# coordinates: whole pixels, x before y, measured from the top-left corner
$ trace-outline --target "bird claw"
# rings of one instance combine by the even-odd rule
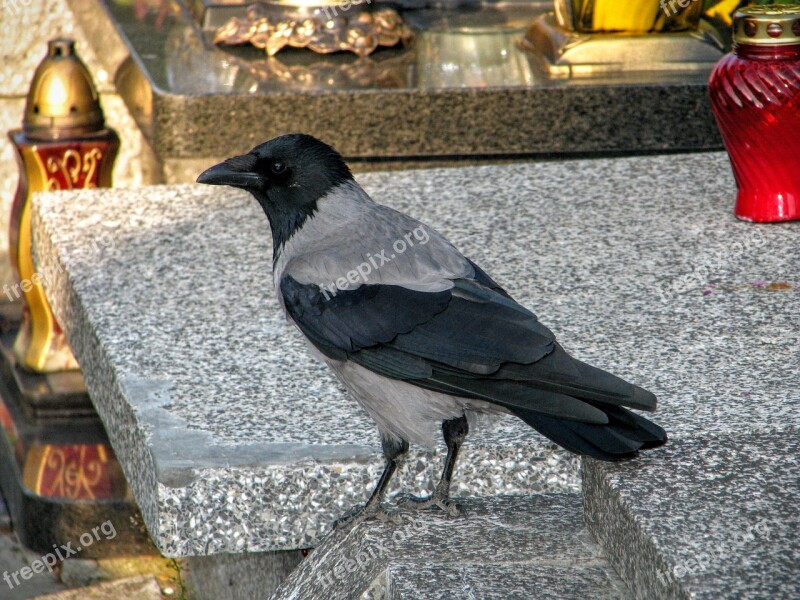
[[[398,526],[403,525],[404,521],[401,515],[396,511],[382,511],[377,517],[383,522],[389,522],[393,525]]]
[[[387,512],[378,504],[360,506],[352,509],[344,515],[333,522],[332,527],[332,531],[349,531],[359,524],[365,521],[373,518],[384,522],[390,520],[395,521],[394,516]]]
[[[455,502],[448,500],[437,502],[437,506],[441,509],[446,512],[449,517],[454,518],[462,517],[466,516],[463,507],[458,506]]]
[[[332,531],[348,531],[368,518],[374,511],[368,511],[364,505],[353,509],[334,521],[332,525]]]
[[[432,507],[436,507],[443,511],[447,516],[454,518],[464,515],[464,511],[451,499],[442,497],[435,492],[431,495],[426,497],[419,497],[407,494],[399,495],[396,500],[399,507],[417,510],[422,510]]]

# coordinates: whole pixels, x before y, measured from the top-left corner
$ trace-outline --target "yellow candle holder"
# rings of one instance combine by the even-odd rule
[[[709,71],[724,53],[724,45],[715,29],[701,20],[702,0],[635,0],[623,3],[616,0],[554,0],[554,13],[544,14],[530,26],[521,42],[523,48],[530,51],[534,64],[551,77],[562,78],[605,76],[613,73],[651,71]]]
[[[640,34],[651,32],[664,32],[694,30],[698,28],[703,6],[702,0],[631,0],[627,2],[616,0],[555,0],[555,13],[559,25],[566,30],[584,33],[617,33]]]

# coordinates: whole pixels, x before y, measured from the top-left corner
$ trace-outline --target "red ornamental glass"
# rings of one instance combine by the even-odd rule
[[[734,50],[718,62],[710,76],[709,89],[712,108],[730,158],[738,189],[735,210],[735,216],[746,221],[773,222],[800,219],[800,4],[750,7],[737,12],[734,18]]]

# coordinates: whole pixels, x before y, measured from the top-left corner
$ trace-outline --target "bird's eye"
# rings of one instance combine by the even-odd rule
[[[282,161],[278,160],[279,161],[273,161],[270,166],[272,173],[278,175],[283,173],[286,171],[287,167],[286,163]]]

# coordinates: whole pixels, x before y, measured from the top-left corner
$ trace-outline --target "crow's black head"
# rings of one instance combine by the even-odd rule
[[[228,185],[248,190],[256,198],[269,218],[276,249],[289,238],[317,208],[317,201],[337,186],[352,179],[351,173],[340,154],[333,148],[310,135],[302,134],[291,134],[278,137],[255,147],[247,154],[230,158],[206,170],[197,178],[197,182],[214,185]]]

